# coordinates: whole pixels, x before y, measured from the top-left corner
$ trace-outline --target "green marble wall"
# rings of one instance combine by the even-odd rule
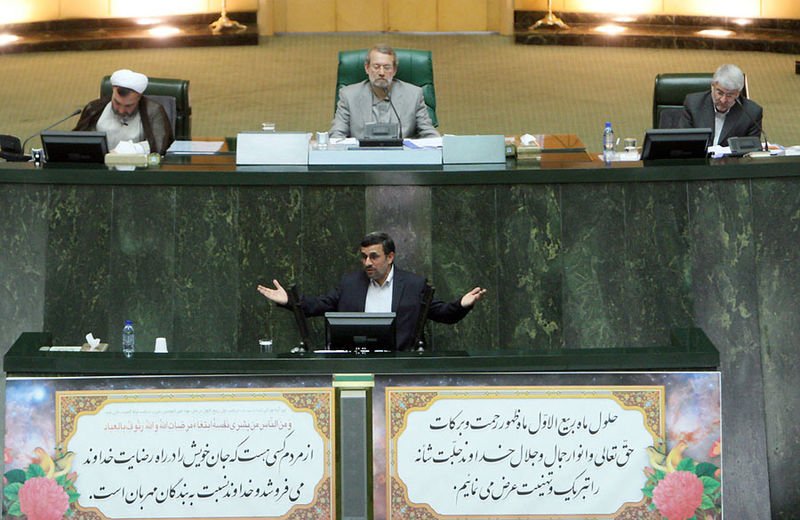
[[[464,321],[454,326],[429,324],[429,344],[440,350],[592,348],[602,346],[649,346],[666,344],[671,327],[700,326],[722,352],[724,455],[727,470],[725,508],[743,518],[759,518],[760,511],[748,495],[771,493],[774,504],[796,504],[800,482],[793,464],[800,454],[800,427],[794,418],[800,410],[798,339],[800,331],[800,178],[701,181],[417,186],[216,186],[0,185],[0,339],[8,346],[23,330],[52,330],[56,343],[77,343],[90,331],[117,346],[124,319],[135,321],[139,348],[150,350],[156,336],[166,336],[172,350],[255,351],[258,338],[272,337],[278,352],[288,351],[299,339],[291,314],[270,304],[256,292],[257,283],[297,283],[303,294],[328,292],[344,272],[358,268],[357,241],[367,231],[386,229],[397,239],[397,264],[426,276],[435,284],[437,298],[454,300],[478,284],[490,291]],[[322,343],[322,321],[311,319],[312,343]]]

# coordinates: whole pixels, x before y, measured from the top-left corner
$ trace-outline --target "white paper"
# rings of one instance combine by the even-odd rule
[[[410,148],[442,148],[442,137],[427,137],[429,138],[407,139],[404,140],[404,145]]]
[[[185,154],[211,154],[219,152],[225,141],[179,141],[175,140],[168,149],[166,153]]]
[[[354,145],[356,146],[359,144],[357,139],[353,137],[345,137],[343,138],[330,138],[329,141],[330,144],[337,144],[350,146]]]
[[[538,143],[536,139],[533,135],[527,133],[521,136],[520,137],[520,142],[525,146],[538,146]]]

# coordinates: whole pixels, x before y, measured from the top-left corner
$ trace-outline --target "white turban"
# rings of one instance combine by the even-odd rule
[[[148,78],[143,74],[134,72],[127,69],[121,69],[123,70],[118,70],[111,75],[110,81],[112,86],[128,88],[142,95],[148,84]]]

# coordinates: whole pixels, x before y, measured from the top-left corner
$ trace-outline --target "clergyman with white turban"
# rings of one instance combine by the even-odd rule
[[[174,139],[172,127],[167,114],[162,105],[143,95],[148,83],[147,75],[123,69],[113,73],[110,79],[113,95],[94,100],[85,106],[74,131],[98,131],[106,133],[109,149],[115,149],[120,142],[128,141],[133,143],[137,151],[164,154]]]

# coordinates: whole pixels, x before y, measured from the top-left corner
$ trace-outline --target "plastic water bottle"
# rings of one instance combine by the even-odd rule
[[[609,162],[613,159],[614,151],[616,145],[614,133],[610,122],[606,122],[605,127],[603,131],[603,151],[604,161]]]
[[[122,350],[124,355],[129,358],[133,356],[135,350],[134,329],[131,321],[126,321],[122,334]]]

